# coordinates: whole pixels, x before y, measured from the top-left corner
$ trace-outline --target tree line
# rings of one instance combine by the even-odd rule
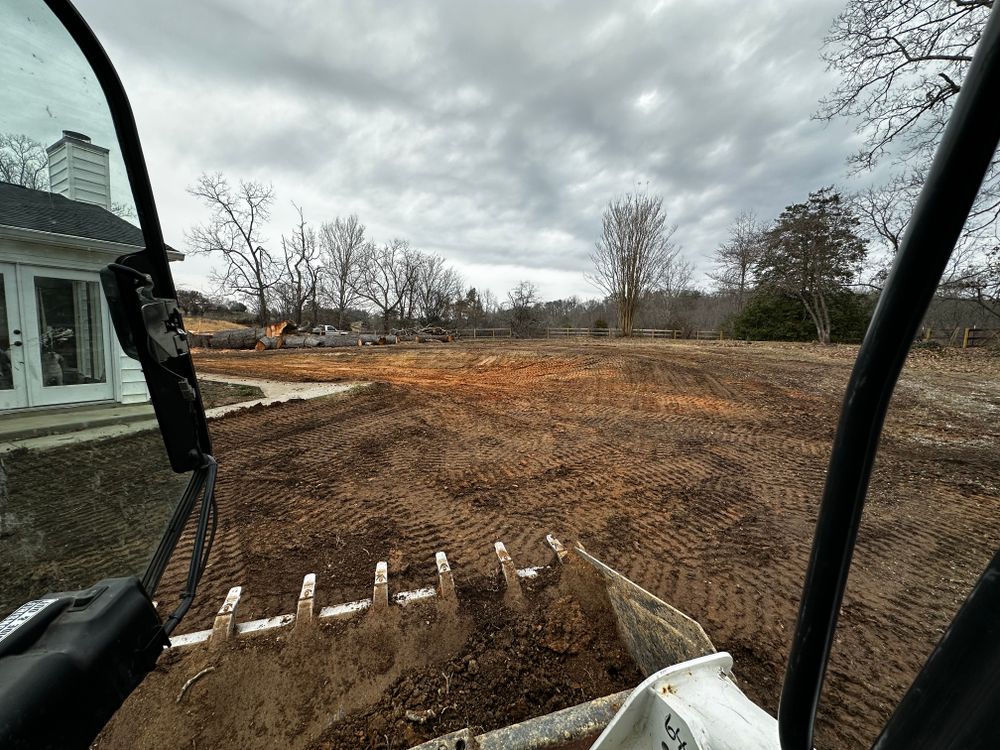
[[[307,220],[301,207],[295,206],[298,219],[290,231],[281,235],[278,243],[270,244],[265,235],[276,197],[272,185],[244,179],[233,185],[222,173],[204,173],[189,190],[210,212],[207,220],[186,232],[187,245],[193,253],[210,255],[221,262],[212,273],[212,280],[222,295],[238,297],[252,311],[261,326],[276,318],[317,323],[323,311],[332,311],[337,326],[345,327],[359,312],[376,320],[381,329],[416,324],[440,324],[458,313],[473,318],[485,303],[474,289],[465,290],[460,275],[439,255],[418,250],[400,237],[377,243],[356,214],[313,225]]]
[[[716,288],[708,295],[698,295],[691,285],[691,268],[672,239],[678,227],[667,223],[663,197],[645,192],[626,194],[609,202],[602,219],[602,232],[591,258],[595,267],[590,279],[605,292],[614,308],[623,337],[632,335],[639,312],[646,306],[673,308],[667,322],[683,329],[683,310],[697,301],[704,303],[707,298],[728,309],[717,325],[746,330],[751,323],[742,315],[752,301],[755,314],[765,298],[770,301],[772,315],[780,313],[773,301],[794,301],[812,324],[819,342],[830,343],[842,301],[861,273],[867,254],[867,243],[858,233],[860,222],[851,206],[831,186],[814,192],[803,202],[789,206],[768,226],[751,213],[741,214],[732,225],[729,238],[715,251],[715,271],[709,275]]]

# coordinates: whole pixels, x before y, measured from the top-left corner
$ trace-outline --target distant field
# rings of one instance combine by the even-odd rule
[[[187,316],[185,320],[188,330],[194,333],[211,333],[222,330],[229,330],[247,327],[245,325],[231,321],[218,319],[209,317],[191,316]]]

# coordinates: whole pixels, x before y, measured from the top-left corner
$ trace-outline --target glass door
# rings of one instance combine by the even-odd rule
[[[23,267],[20,274],[23,321],[31,335],[26,338],[24,345],[31,405],[47,405],[113,399],[114,395],[109,327],[98,274],[64,270]]]
[[[0,410],[26,407],[28,403],[25,358],[25,349],[23,342],[15,268],[8,264],[0,264]]]

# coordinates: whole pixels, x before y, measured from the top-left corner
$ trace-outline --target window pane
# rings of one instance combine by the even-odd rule
[[[35,288],[38,311],[38,325],[41,344],[41,368],[43,385],[47,387],[106,382],[105,354],[101,313],[99,284],[95,282],[35,276]]]
[[[8,319],[5,276],[0,272],[0,390],[13,390],[13,376],[10,352],[12,345],[10,335],[10,327]]]

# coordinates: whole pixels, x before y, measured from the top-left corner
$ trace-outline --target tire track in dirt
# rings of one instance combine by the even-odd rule
[[[227,542],[204,587],[216,599],[198,609],[186,627],[206,626],[229,584],[245,583],[246,618],[291,611],[301,575],[317,571],[320,604],[367,596],[376,560],[390,560],[390,584],[398,589],[434,582],[433,551],[445,549],[460,581],[494,576],[493,541],[504,540],[519,566],[547,562],[544,533],[578,540],[637,582],[700,620],[720,648],[732,650],[743,687],[773,713],[794,621],[839,403],[850,368],[850,351],[842,348],[510,342],[502,348],[476,344],[427,348],[404,346],[343,352],[199,353],[197,365],[207,372],[296,380],[351,380],[377,383],[360,394],[233,415],[212,424],[220,459],[220,496]],[[942,372],[971,367],[964,376],[969,393],[1000,395],[992,360],[930,360],[917,354],[904,374],[907,396],[892,412],[875,474],[821,711],[818,747],[853,747],[871,740],[1000,538],[995,430],[986,409],[977,422],[945,431],[923,426],[916,442],[913,424],[978,414],[976,402],[941,399]]]

